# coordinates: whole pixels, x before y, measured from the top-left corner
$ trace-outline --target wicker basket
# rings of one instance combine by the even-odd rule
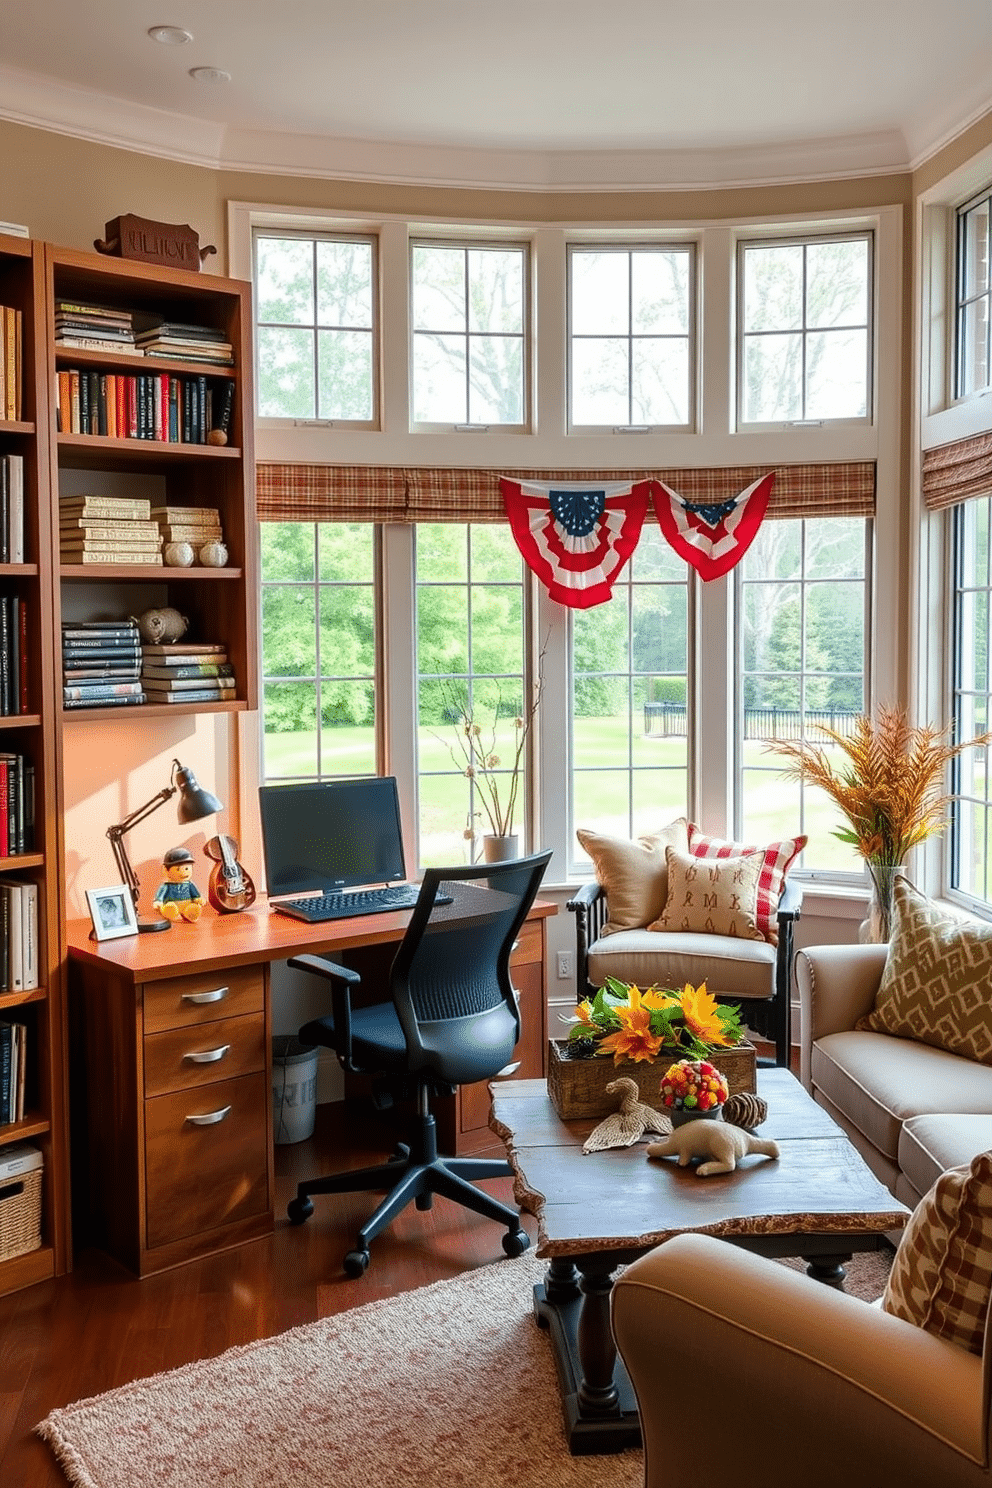
[[[38,1168],[0,1183],[0,1261],[5,1261],[37,1249],[41,1247],[42,1170]]]
[[[549,1045],[548,1070],[548,1094],[559,1116],[564,1120],[598,1119],[618,1110],[617,1096],[606,1093],[606,1085],[623,1074],[637,1081],[641,1101],[655,1109],[662,1110],[659,1088],[665,1069],[679,1056],[663,1054],[652,1063],[629,1061],[616,1066],[612,1057],[567,1058],[564,1041],[550,1040]],[[756,1090],[756,1051],[753,1045],[745,1041],[733,1047],[712,1052],[711,1061],[726,1077],[730,1094]]]

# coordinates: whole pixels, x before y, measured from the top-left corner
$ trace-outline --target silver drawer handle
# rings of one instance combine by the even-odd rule
[[[219,1061],[229,1052],[231,1046],[228,1044],[208,1051],[189,1052],[183,1055],[183,1059],[199,1064],[206,1064]]]
[[[216,1003],[228,995],[229,988],[225,986],[210,991],[197,993],[185,993],[181,995],[181,1000],[198,1005]]]
[[[198,1126],[207,1126],[218,1123],[226,1118],[232,1110],[232,1106],[228,1105],[214,1112],[200,1115],[189,1115],[185,1118],[186,1122]]]
[[[496,1078],[499,1079],[510,1077],[518,1071],[522,1062],[518,1060],[508,1064],[498,1071]]]

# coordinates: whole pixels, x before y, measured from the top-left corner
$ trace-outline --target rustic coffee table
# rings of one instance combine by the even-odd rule
[[[758,1090],[770,1108],[759,1133],[780,1145],[780,1159],[746,1156],[733,1174],[696,1178],[693,1164],[680,1169],[673,1159],[648,1160],[644,1140],[632,1147],[582,1155],[582,1145],[597,1120],[563,1122],[548,1097],[546,1082],[537,1080],[493,1083],[491,1126],[506,1142],[517,1204],[538,1220],[537,1256],[550,1260],[544,1282],[533,1289],[536,1320],[550,1330],[563,1401],[567,1437],[572,1454],[616,1452],[640,1443],[640,1427],[632,1388],[616,1352],[609,1323],[613,1272],[679,1232],[709,1233],[768,1257],[803,1256],[810,1276],[842,1288],[845,1262],[856,1252],[880,1249],[886,1232],[902,1229],[910,1213],[873,1175],[844,1133],[786,1069],[758,1071]]]

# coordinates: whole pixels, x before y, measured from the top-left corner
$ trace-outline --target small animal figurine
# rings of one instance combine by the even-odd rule
[[[599,1123],[590,1134],[582,1148],[584,1154],[612,1148],[626,1147],[635,1144],[645,1132],[666,1133],[671,1132],[671,1122],[669,1118],[640,1101],[638,1084],[630,1077],[621,1077],[606,1085],[606,1093],[620,1096],[620,1109]]]
[[[189,620],[172,607],[148,609],[136,618],[141,638],[146,644],[165,644],[178,641],[187,632]]]
[[[675,1129],[668,1137],[648,1145],[646,1152],[649,1158],[676,1156],[680,1167],[684,1167],[694,1158],[707,1158],[696,1169],[696,1177],[702,1177],[734,1171],[738,1160],[746,1155],[759,1154],[774,1158],[779,1157],[779,1149],[774,1141],[760,1138],[724,1121],[698,1119]]]
[[[169,850],[163,858],[164,877],[155,893],[153,904],[165,918],[174,923],[181,919],[191,922],[197,921],[201,916],[205,901],[192,881],[193,855],[187,848],[180,847]]]

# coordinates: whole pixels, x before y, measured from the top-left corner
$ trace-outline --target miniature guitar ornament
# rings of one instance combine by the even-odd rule
[[[208,899],[213,908],[221,913],[237,912],[246,908],[255,901],[256,891],[251,879],[237,859],[238,843],[228,835],[218,835],[207,842],[204,849],[206,854],[217,861],[211,872],[208,888]]]

